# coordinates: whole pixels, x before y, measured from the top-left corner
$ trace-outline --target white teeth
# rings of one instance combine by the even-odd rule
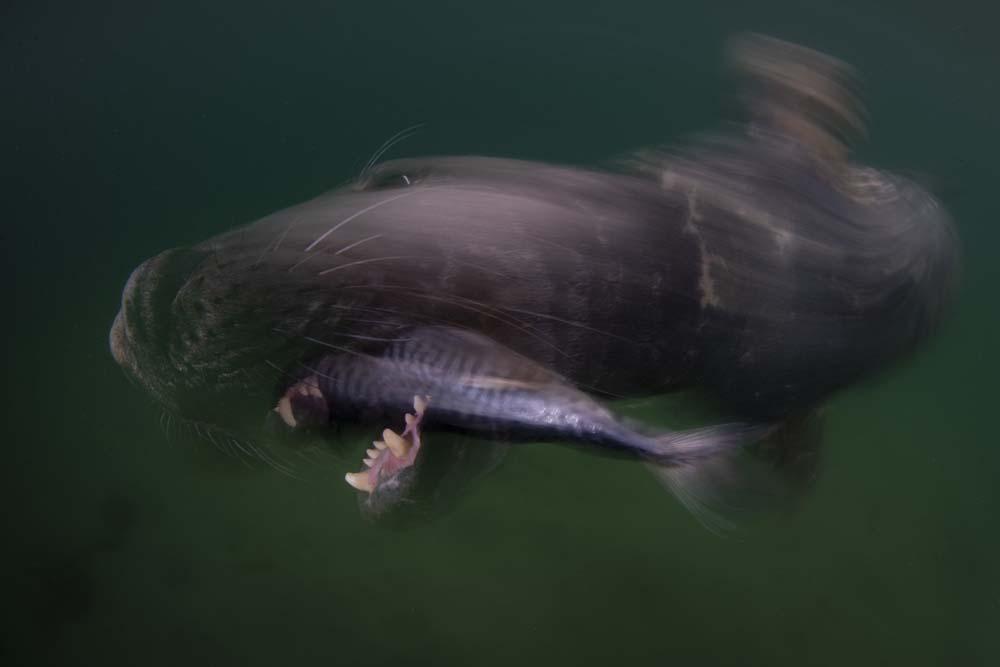
[[[374,463],[374,460],[371,458],[365,458],[364,460],[363,458],[363,462],[367,467],[371,467]]]
[[[322,393],[319,388],[319,378],[314,375],[306,378],[297,383],[294,387],[295,392],[302,396],[311,396],[319,398],[323,397]]]
[[[366,453],[368,457],[373,459],[377,457],[380,450],[376,449],[367,449]]]
[[[397,458],[401,458],[406,455],[409,448],[409,445],[404,438],[387,428],[383,432],[383,437],[388,447]]]
[[[286,425],[292,428],[296,428],[297,422],[293,414],[291,404],[289,399],[287,396],[283,396],[279,401],[277,405],[274,409],[279,415]]]
[[[373,441],[373,445],[375,446],[376,450],[385,450],[387,447],[386,443],[382,441]]]
[[[358,473],[347,473],[345,476],[345,480],[349,485],[358,490],[370,493],[374,488],[370,480],[370,476],[366,470]]]
[[[423,415],[424,411],[425,411],[428,404],[428,397],[418,395],[414,395],[413,405],[417,415]]]

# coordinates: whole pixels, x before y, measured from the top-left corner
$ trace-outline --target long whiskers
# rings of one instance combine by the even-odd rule
[[[295,473],[293,464],[273,451],[269,453],[270,447],[254,444],[250,439],[240,439],[215,426],[173,415],[168,411],[164,410],[161,421],[165,426],[169,439],[175,423],[182,426],[202,440],[211,443],[220,453],[237,460],[248,469],[253,469],[252,461],[258,461],[279,472],[292,478],[300,479]]]
[[[308,336],[302,336],[303,339],[316,344],[360,357],[366,357],[366,355],[355,350],[353,350]]]
[[[355,286],[344,286],[339,289],[361,288],[374,290],[389,289],[407,293],[417,298],[448,303],[464,309],[469,310],[501,322],[519,330],[535,338],[561,355],[568,358],[570,356],[554,343],[549,340],[533,327],[483,302],[453,295],[449,297],[433,294],[428,294],[406,286],[394,285],[384,285],[380,286],[368,285],[359,285]]]
[[[397,255],[393,256],[379,257],[359,260],[345,264],[332,267],[318,272],[317,275],[322,276],[340,270],[360,265],[376,262],[405,259],[419,259],[422,257],[415,255]]]
[[[333,255],[339,255],[368,241],[376,239],[382,236],[382,234],[376,234],[354,242],[348,245],[333,253]]]
[[[338,318],[338,322],[353,322],[365,324],[375,324],[383,327],[387,324],[384,320],[350,317]],[[406,328],[407,324],[393,324],[389,327],[396,330]]]
[[[252,455],[261,460],[270,466],[275,470],[292,478],[300,479],[294,472],[291,464],[283,458],[278,457],[278,460],[268,454],[265,448],[255,446],[251,441],[247,440],[244,444],[252,453]],[[235,443],[241,450],[245,451],[241,445],[239,440],[234,439]]]
[[[381,257],[369,258],[349,263],[328,268],[318,272],[316,276],[321,276],[338,270],[368,263],[380,261],[406,259],[431,259],[431,257],[426,255],[397,255]],[[448,257],[442,257],[441,261],[456,265],[466,266],[474,269],[480,272],[491,274],[509,281],[514,280],[512,276],[499,271],[491,270],[471,262],[467,262]],[[316,255],[311,255],[301,261],[295,266],[301,266],[308,258]],[[341,250],[333,255],[340,254]],[[352,245],[357,246],[359,242]]]
[[[557,316],[511,307],[500,307],[502,311],[515,312],[543,319],[547,319],[609,337],[621,340],[631,344],[639,345],[639,343],[627,337],[616,334],[595,328],[577,321],[561,318]]]
[[[333,226],[317,238],[305,248],[305,252],[311,252],[314,248],[331,234],[353,220],[368,212],[387,204],[398,200],[421,192],[421,190],[411,190],[395,196],[384,199],[368,206],[356,212]],[[296,268],[297,264],[290,268],[289,270]]]
[[[401,130],[394,134],[388,139],[376,150],[362,169],[359,175],[359,179],[365,175],[378,161],[387,151],[400,142],[412,136],[418,130],[424,126],[424,123],[417,123]]]
[[[348,338],[359,340],[378,342],[406,342],[412,340],[412,338],[406,337],[394,337],[390,338],[386,337],[371,336],[333,331],[331,335]]]
[[[268,253],[276,253],[280,246],[283,242],[294,225],[298,222],[302,215],[297,215],[290,220],[288,224],[273,244],[269,244],[262,252],[256,261],[252,264],[252,268],[258,266],[263,260]]]
[[[327,307],[333,309],[362,312],[367,313],[384,313],[388,315],[402,316],[408,320],[419,322],[421,321],[435,323],[448,323],[445,319],[414,311],[381,307],[328,304]],[[348,286],[351,287],[365,287],[363,286]]]

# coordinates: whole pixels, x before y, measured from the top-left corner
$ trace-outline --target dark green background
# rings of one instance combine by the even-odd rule
[[[4,664],[475,665],[595,664],[758,665],[993,665],[1000,660],[1000,457],[995,426],[998,360],[998,54],[995,18],[972,2],[669,3],[665,2],[411,2],[222,3],[5,3],[0,11],[0,98],[5,306],[4,488]],[[859,157],[918,175],[937,190],[957,218],[966,251],[963,291],[954,319],[914,363],[833,400],[829,410],[827,456],[818,488],[795,514],[770,518],[740,538],[719,538],[699,527],[641,467],[551,447],[525,447],[470,494],[456,512],[423,529],[392,532],[362,522],[341,475],[352,462],[325,461],[296,481],[259,466],[249,470],[183,438],[168,439],[158,425],[158,412],[115,368],[105,342],[123,283],[133,265],[166,247],[192,242],[307,197],[351,177],[386,136],[417,121],[428,125],[394,154],[483,153],[590,164],[631,149],[711,128],[731,111],[720,54],[727,35],[757,29],[831,52],[855,64],[864,75],[872,135]]]

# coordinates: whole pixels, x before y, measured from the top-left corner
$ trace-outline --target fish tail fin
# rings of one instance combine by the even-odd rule
[[[692,465],[744,447],[766,437],[775,427],[771,425],[739,423],[729,423],[670,433],[652,438],[652,450],[649,457],[652,462],[667,466]]]
[[[817,477],[821,432],[818,416],[812,414],[788,420],[776,426],[726,425],[683,432],[661,438],[668,453],[661,461],[651,461],[649,466],[655,477],[710,531],[717,534],[729,534],[736,530],[741,520],[761,510],[785,507],[803,495]],[[671,443],[670,437],[680,440]]]

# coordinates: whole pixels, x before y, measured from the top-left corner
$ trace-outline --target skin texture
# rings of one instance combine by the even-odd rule
[[[249,415],[266,415],[295,384],[344,358],[378,359],[416,328],[439,326],[470,332],[560,378],[560,386],[597,397],[647,395],[696,386],[731,414],[748,421],[782,420],[808,413],[832,393],[905,357],[937,327],[952,296],[957,268],[957,245],[949,218],[933,196],[900,177],[849,162],[846,143],[860,114],[844,66],[819,54],[764,39],[750,39],[734,46],[734,59],[746,75],[749,124],[701,142],[682,155],[647,150],[610,172],[491,158],[445,157],[393,161],[368,170],[356,182],[190,248],[170,250],[140,265],[128,280],[111,334],[112,354],[131,376],[172,413],[234,433],[245,427]],[[297,399],[298,422],[322,428],[335,421],[337,407],[323,388],[308,406]]]
[[[643,179],[508,160],[481,158],[432,158],[384,164],[360,183],[275,214],[255,224],[187,250],[170,251],[139,267],[125,290],[122,315],[112,339],[141,354],[130,342],[144,326],[181,364],[146,374],[150,384],[201,385],[192,371],[221,374],[263,363],[269,352],[280,365],[288,350],[298,359],[305,349],[328,343],[366,351],[381,348],[399,327],[420,323],[442,323],[476,329],[561,374],[606,393],[662,390],[685,383],[697,360],[690,360],[699,306],[696,294],[697,268],[693,261],[663,262],[657,247],[672,247],[683,257],[695,257],[695,243],[661,220],[679,220],[683,214],[654,184]],[[163,312],[147,299],[162,290]],[[155,358],[136,360],[140,377]],[[399,187],[396,175],[408,175],[411,185]],[[211,335],[225,330],[225,339]]]

